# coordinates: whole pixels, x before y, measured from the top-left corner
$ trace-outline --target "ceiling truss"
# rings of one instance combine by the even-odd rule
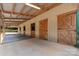
[[[20,7],[16,8],[17,7],[17,3],[12,3],[11,2],[12,6],[7,6],[7,10],[5,10],[5,6],[4,5],[5,3],[1,4],[0,2],[0,18],[3,19],[3,23],[4,21],[6,25],[10,26],[11,24],[11,26],[16,24],[17,25],[18,25],[28,20],[32,19],[32,18],[37,16],[51,9],[52,8],[56,7],[57,6],[61,4],[57,3],[59,4],[55,3],[49,3],[51,4],[47,3],[46,4],[44,3],[32,3],[32,4],[37,6],[41,8],[41,10],[37,10],[31,7],[30,8],[28,11],[27,8],[28,6],[24,4],[20,10],[20,12],[16,12],[15,9],[18,10],[20,9],[17,9],[21,7],[19,6]],[[11,16],[6,17],[8,16],[5,16],[5,14],[9,14]],[[10,10],[9,12],[8,8],[12,8],[11,12]],[[33,14],[32,12],[35,10],[35,12]],[[15,17],[12,16],[15,15]],[[18,21],[16,21],[17,18]],[[22,12],[25,11],[24,13]],[[20,2],[20,4],[21,4],[21,3]],[[6,5],[7,5],[8,4],[6,4]],[[27,11],[26,12],[26,10],[27,10]],[[6,20],[7,19],[9,20]],[[21,20],[22,20],[22,21],[21,22]]]

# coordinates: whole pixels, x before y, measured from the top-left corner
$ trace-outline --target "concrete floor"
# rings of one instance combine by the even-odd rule
[[[19,34],[15,33],[6,33],[4,37],[3,43],[9,43],[22,40],[27,40],[31,38],[31,37]]]
[[[3,56],[79,56],[79,49],[76,48],[71,46],[65,45],[60,44],[52,42],[41,40],[36,39],[32,38],[29,38],[25,40],[22,40],[14,42],[4,44],[0,45],[0,55]],[[12,36],[11,33],[10,35]]]

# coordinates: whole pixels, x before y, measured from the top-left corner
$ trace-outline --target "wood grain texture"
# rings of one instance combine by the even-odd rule
[[[48,32],[48,19],[44,19],[45,20],[41,20],[39,23],[39,36],[42,40],[43,39],[47,40]]]
[[[72,45],[76,45],[76,15],[73,11],[72,13],[68,12],[70,13],[65,13],[58,16],[58,25],[57,23],[58,27],[58,42],[65,44]]]

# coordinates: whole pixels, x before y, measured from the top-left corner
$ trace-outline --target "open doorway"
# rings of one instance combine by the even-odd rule
[[[18,31],[18,28],[16,27],[5,27],[5,34],[15,34],[16,33],[17,35]]]
[[[45,20],[41,20],[39,23],[39,38],[41,39],[48,40],[48,19],[43,19]]]
[[[19,27],[20,31],[21,33],[21,27]]]
[[[35,23],[32,23],[31,26],[31,37],[35,38]]]
[[[27,27],[23,26],[23,34],[26,35],[26,28]]]

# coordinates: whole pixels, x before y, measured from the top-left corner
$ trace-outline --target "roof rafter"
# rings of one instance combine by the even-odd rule
[[[11,11],[10,16],[11,18],[14,11],[15,13],[16,3],[14,3],[12,9],[12,13]]]
[[[9,17],[5,17],[2,19],[22,19],[20,20],[24,19],[28,20],[29,19],[23,18],[19,18]]]
[[[1,23],[4,28],[4,21],[3,17],[4,19],[3,10],[3,6],[0,2],[0,8],[1,12],[0,13],[0,17],[2,21],[1,22]]]
[[[2,17],[1,18],[5,17],[3,14],[3,9],[4,11],[3,6],[3,5],[4,4],[0,3],[1,15]]]
[[[14,12],[12,13],[17,15],[18,14],[23,15],[27,15],[23,13]],[[5,11],[3,10],[4,13],[9,13],[9,14],[13,12],[9,11]],[[1,9],[0,11],[1,13]]]

